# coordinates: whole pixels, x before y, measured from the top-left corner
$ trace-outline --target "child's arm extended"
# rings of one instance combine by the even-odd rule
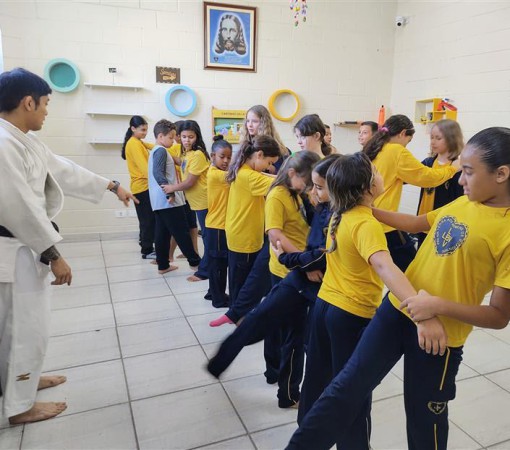
[[[402,302],[401,309],[406,308],[409,314],[413,320],[418,321],[424,320],[439,315],[447,316],[460,321],[479,327],[497,329],[501,329],[507,326],[510,320],[510,289],[494,286],[489,305],[467,305],[444,299],[437,296],[433,296],[424,290],[420,290],[418,295],[409,298]]]
[[[166,184],[161,186],[166,194],[170,194],[177,191],[183,191],[187,190],[195,185],[199,177],[198,175],[188,174],[188,176],[185,181],[184,181],[180,183],[170,185]]]
[[[276,247],[271,243],[271,247],[273,251],[278,257],[278,261],[290,270],[298,270],[303,272],[316,271],[316,270],[325,271],[326,267],[325,249],[316,249],[308,251],[287,253],[282,249],[281,242],[277,240]]]
[[[282,250],[287,253],[296,252],[300,251],[285,235],[281,229],[273,228],[268,230],[267,231],[270,242],[272,246],[276,246],[278,242],[280,242]]]
[[[395,212],[372,208],[373,216],[379,221],[387,225],[399,230],[412,233],[424,232],[430,230],[430,225],[428,222],[426,214],[418,216]]]

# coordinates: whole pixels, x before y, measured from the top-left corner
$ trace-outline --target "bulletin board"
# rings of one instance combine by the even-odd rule
[[[242,129],[246,115],[246,110],[225,110],[219,109],[212,107],[212,121],[213,135],[217,135],[219,134],[223,135],[225,140],[231,144],[235,144],[239,143]]]

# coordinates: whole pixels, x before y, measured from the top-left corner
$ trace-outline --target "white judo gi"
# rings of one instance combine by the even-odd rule
[[[63,207],[63,194],[94,202],[100,201],[110,181],[85,169],[66,159],[56,155],[31,132],[26,134],[7,121],[0,119],[0,225],[8,229],[16,238],[0,237],[0,376],[3,394],[3,415],[10,417],[25,412],[33,406],[49,337],[50,303],[50,268],[39,261],[40,253],[63,239],[50,223]]]

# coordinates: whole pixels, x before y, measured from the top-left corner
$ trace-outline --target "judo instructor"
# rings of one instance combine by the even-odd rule
[[[91,172],[66,159],[54,154],[33,132],[41,129],[46,116],[51,88],[42,78],[22,68],[18,68],[0,74],[0,377],[3,396],[3,413],[13,425],[49,419],[66,410],[65,402],[35,402],[37,390],[55,386],[67,380],[62,376],[40,376],[49,336],[50,308],[50,272],[54,275],[53,285],[71,284],[72,270],[55,246],[62,238],[51,220],[62,210],[64,194],[98,203],[106,190],[110,190],[127,206],[130,200],[137,201],[131,193],[123,189],[117,181],[112,181]]]

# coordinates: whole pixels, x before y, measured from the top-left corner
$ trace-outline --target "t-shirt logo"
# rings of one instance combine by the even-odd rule
[[[447,256],[453,254],[456,250],[462,246],[466,239],[468,234],[468,229],[467,225],[457,222],[454,216],[443,216],[437,225],[434,236],[436,252],[439,256]]]

